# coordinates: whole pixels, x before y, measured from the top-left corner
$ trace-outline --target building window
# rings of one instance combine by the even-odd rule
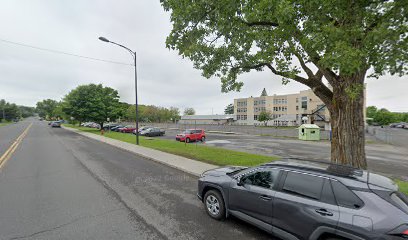
[[[254,120],[258,120],[258,115],[254,115]]]
[[[307,110],[307,106],[308,98],[306,97],[302,97],[301,100],[301,108]]]
[[[297,104],[296,109],[297,110],[299,110],[299,106]]]

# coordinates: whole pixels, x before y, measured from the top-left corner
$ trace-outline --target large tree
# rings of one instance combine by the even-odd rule
[[[187,107],[189,108],[185,108],[183,113],[185,114],[183,115],[195,115],[195,111],[194,108]]]
[[[40,117],[46,118],[44,117],[53,118],[54,116],[54,112],[58,105],[58,102],[55,100],[50,99],[46,99],[44,100],[36,103],[36,110]]]
[[[282,77],[283,83],[293,80],[309,87],[326,105],[330,112],[332,129],[331,158],[333,162],[347,164],[357,167],[367,168],[364,146],[364,83],[368,70],[374,78],[387,73],[404,75],[408,70],[406,63],[408,57],[407,18],[408,14],[406,0],[381,0],[367,1],[345,0],[287,0],[283,1],[271,0],[161,0],[164,9],[171,12],[172,30],[167,39],[167,47],[178,50],[179,54],[192,60],[196,68],[201,69],[205,77],[221,77],[223,91],[239,90],[244,83],[237,81],[238,75],[254,70],[268,69],[274,74]]]
[[[82,85],[71,91],[63,98],[63,111],[68,115],[81,122],[88,121],[92,121],[100,124],[102,129],[104,122],[109,120],[114,121],[122,111],[120,107],[118,92],[110,87],[103,87],[102,84],[97,85],[95,84],[91,84],[87,85]]]
[[[272,115],[271,113],[266,111],[262,111],[262,113],[261,111],[258,117],[258,121],[260,122],[264,122],[264,125],[267,126],[267,122],[272,119]]]
[[[230,103],[232,104],[227,105],[224,110],[224,113],[227,114],[234,114],[234,104]]]
[[[16,104],[7,102],[3,99],[1,99],[0,102],[0,122],[16,120],[21,118],[21,111],[19,107]]]

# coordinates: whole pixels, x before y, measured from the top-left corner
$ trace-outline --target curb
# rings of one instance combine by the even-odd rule
[[[235,132],[231,132],[217,131],[205,131],[208,133],[214,133],[227,134],[227,135],[232,134],[238,134]]]

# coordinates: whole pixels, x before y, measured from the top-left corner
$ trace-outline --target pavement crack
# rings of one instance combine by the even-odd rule
[[[125,208],[121,207],[123,208],[117,208],[106,211],[99,214],[93,215],[84,216],[76,218],[68,222],[51,228],[38,231],[28,235],[20,236],[9,238],[9,240],[13,240],[30,238],[38,235],[57,230],[64,227],[75,223],[84,219],[91,218],[95,218],[100,217],[109,213],[121,210],[125,210]]]

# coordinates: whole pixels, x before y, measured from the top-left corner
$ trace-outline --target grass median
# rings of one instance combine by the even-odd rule
[[[396,180],[397,185],[398,183],[399,189],[400,191],[404,193],[408,196],[408,182],[406,181]]]
[[[157,138],[150,138],[140,137],[140,145],[146,147],[177,155],[221,166],[230,165],[249,166],[253,166],[273,161],[279,159],[278,157],[267,156],[247,153],[209,146],[207,146],[200,144],[191,143],[187,144],[173,140],[164,139],[156,137]],[[103,136],[134,144],[136,143],[135,135],[115,132],[106,131]],[[68,124],[64,124],[64,126],[78,129],[82,131],[96,134],[100,134],[100,130],[84,127],[80,127]]]
[[[13,122],[0,122],[0,127],[3,126],[5,126],[10,124]]]

